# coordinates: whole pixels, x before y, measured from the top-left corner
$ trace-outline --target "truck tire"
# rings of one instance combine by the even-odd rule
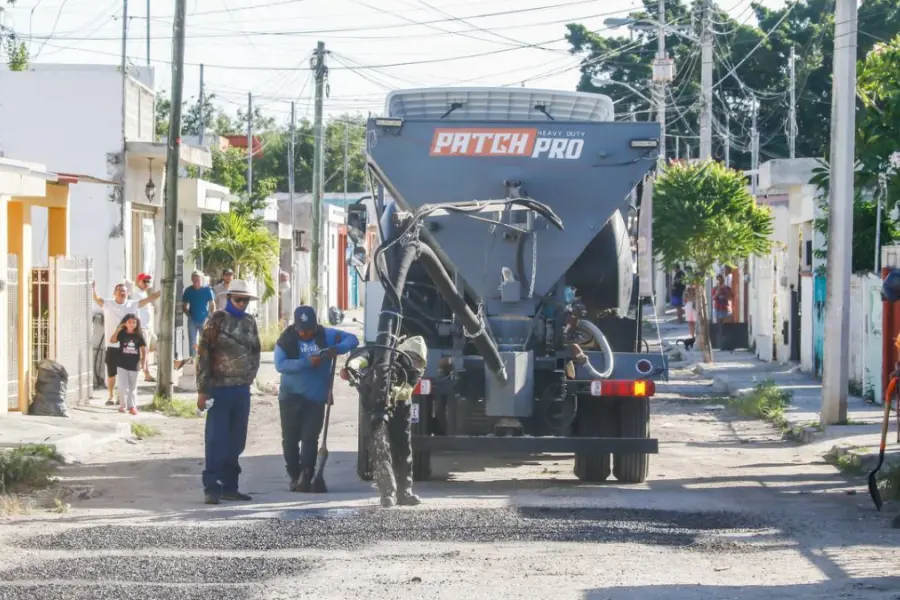
[[[428,396],[414,396],[413,400],[419,407],[419,421],[411,425],[413,435],[425,436],[430,434],[430,416],[432,412],[432,397]],[[412,456],[412,472],[414,481],[425,481],[431,478],[431,456],[429,452],[413,451]]]
[[[369,451],[369,423],[360,401],[358,412],[358,439],[357,462],[357,473],[361,480],[366,481],[370,481],[374,478]]]
[[[619,402],[619,438],[641,438],[645,439],[650,437],[649,425],[650,419],[650,398],[627,398]],[[614,454],[614,461],[613,472],[618,482],[633,484],[644,483],[648,475],[649,465],[649,454]]]
[[[576,426],[576,436],[581,437],[615,437],[617,432],[616,406],[614,402],[598,398],[586,398],[582,397],[579,402]],[[586,453],[575,453],[574,473],[579,480],[586,482],[602,482],[607,480],[611,472],[611,455],[607,453],[592,454]]]

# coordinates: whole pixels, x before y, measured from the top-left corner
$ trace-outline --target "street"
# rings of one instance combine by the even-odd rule
[[[160,599],[423,598],[540,598],[601,600],[627,598],[803,598],[900,599],[900,531],[889,528],[890,513],[876,513],[862,485],[849,483],[809,448],[785,441],[770,424],[727,417],[719,400],[662,393],[653,401],[652,433],[660,438],[660,454],[652,459],[647,485],[582,485],[573,476],[571,457],[442,457],[434,461],[437,480],[418,484],[423,506],[385,510],[377,506],[375,490],[355,476],[356,394],[340,381],[329,434],[328,496],[289,493],[281,456],[277,398],[264,394],[254,396],[250,438],[242,462],[242,490],[254,496],[251,503],[202,504],[202,419],[164,419],[161,435],[136,442],[120,441],[59,472],[63,485],[76,490],[94,488],[88,499],[73,499],[69,514],[40,513],[0,522],[4,558],[0,589],[2,600]],[[690,371],[672,371],[674,389],[705,384]],[[270,355],[264,355],[260,381],[277,381]]]

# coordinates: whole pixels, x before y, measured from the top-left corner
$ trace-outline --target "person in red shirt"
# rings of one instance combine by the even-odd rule
[[[732,315],[733,290],[725,284],[725,277],[721,274],[716,277],[717,285],[713,290],[713,303],[715,322],[730,322]]]

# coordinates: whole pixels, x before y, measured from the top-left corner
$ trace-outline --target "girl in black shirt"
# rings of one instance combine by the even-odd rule
[[[145,364],[146,360],[146,345],[137,315],[127,313],[109,341],[113,343],[119,343],[120,350],[117,367],[119,375],[117,382],[118,386],[119,412],[127,411],[133,415],[137,414],[136,390],[139,373]]]

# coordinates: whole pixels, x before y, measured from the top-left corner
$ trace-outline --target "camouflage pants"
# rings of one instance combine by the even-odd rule
[[[374,478],[382,497],[412,494],[412,471],[411,424],[411,408],[409,402],[396,402],[389,414],[388,422],[376,424],[373,431]]]

